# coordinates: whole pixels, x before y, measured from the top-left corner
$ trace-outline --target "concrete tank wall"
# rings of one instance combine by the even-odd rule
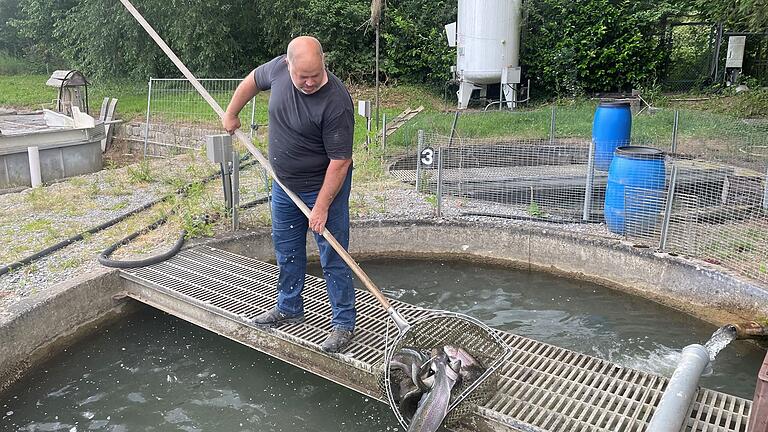
[[[43,132],[12,135],[0,135],[0,189],[4,189],[19,186],[31,186],[31,182],[28,152],[28,147],[38,147],[42,181],[47,182],[74,176],[95,172],[101,170],[103,165],[101,141],[104,137],[104,124],[99,124],[93,129],[81,129],[47,130]]]

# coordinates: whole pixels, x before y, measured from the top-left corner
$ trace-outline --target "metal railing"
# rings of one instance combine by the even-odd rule
[[[144,156],[160,157],[204,148],[205,136],[224,133],[219,118],[186,79],[149,78],[146,118],[144,128]],[[198,79],[212,96],[224,107],[228,104],[241,79],[209,79]],[[243,126],[249,128],[251,136],[256,128],[255,119],[255,98],[241,112],[240,118]]]

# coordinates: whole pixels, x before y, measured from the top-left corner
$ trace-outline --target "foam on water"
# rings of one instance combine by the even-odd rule
[[[727,325],[720,328],[714,332],[709,341],[706,342],[704,346],[709,352],[711,362],[714,361],[718,353],[736,338],[736,331],[734,327],[730,325]]]

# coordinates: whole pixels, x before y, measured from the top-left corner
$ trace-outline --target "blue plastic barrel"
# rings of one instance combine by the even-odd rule
[[[592,139],[595,145],[595,168],[602,171],[608,170],[616,148],[630,145],[630,138],[632,122],[632,117],[629,102],[601,102],[596,109],[593,121],[592,135]]]
[[[653,148],[634,146],[626,146],[617,148],[610,166],[605,198],[604,211],[605,218],[610,231],[621,235],[628,234],[634,235],[646,233],[655,227],[664,200],[665,174],[664,155],[662,151]]]

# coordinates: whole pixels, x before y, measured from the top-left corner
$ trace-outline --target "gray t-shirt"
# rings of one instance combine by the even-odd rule
[[[341,81],[328,71],[328,82],[313,94],[307,95],[296,88],[292,83],[285,59],[285,54],[255,68],[254,76],[258,89],[263,91],[271,90],[268,109],[269,115],[269,159],[277,176],[287,187],[296,192],[306,192],[317,191],[321,188],[330,159],[351,159],[352,155],[354,124],[354,112],[351,96]]]

